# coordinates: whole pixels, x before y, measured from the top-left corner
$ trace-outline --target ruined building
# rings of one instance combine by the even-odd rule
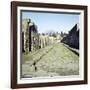
[[[78,24],[76,24],[69,32],[69,34],[65,35],[67,36],[63,38],[61,42],[62,42],[70,46],[71,47],[78,49],[79,49],[79,29],[80,31]]]
[[[37,49],[43,48],[49,45],[54,43],[55,38],[51,36],[44,34],[42,34],[38,33],[37,27],[33,22],[32,23],[30,19],[23,19],[22,22],[22,52],[28,53],[34,51],[39,50]]]
[[[22,19],[22,28],[21,26],[22,32],[22,52],[25,52],[27,54],[30,52],[35,51],[39,49],[44,48],[49,45],[56,43],[59,43],[62,39],[62,38],[58,32],[55,36],[55,32],[54,35],[50,35],[43,33],[38,33],[37,26],[30,20],[32,19]]]
[[[28,52],[36,50],[38,47],[38,34],[37,27],[33,22],[32,23],[30,19],[23,19],[22,22],[22,51],[28,53]]]

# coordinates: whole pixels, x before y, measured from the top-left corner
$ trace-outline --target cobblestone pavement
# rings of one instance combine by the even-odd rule
[[[61,43],[57,43],[52,45],[51,45],[41,49],[37,51],[31,53],[26,56],[27,55],[23,55],[22,73],[22,77],[30,77],[28,78],[32,77],[30,78],[35,77],[45,77],[43,76],[47,77],[46,76],[50,77],[57,76],[75,75],[79,75],[79,56],[74,53],[71,51]]]

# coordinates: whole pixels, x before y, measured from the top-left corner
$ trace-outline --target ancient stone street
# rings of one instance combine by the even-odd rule
[[[32,77],[30,78],[35,77],[42,77],[46,76],[47,78],[47,76],[51,77],[55,76],[59,76],[74,75],[78,75],[79,73],[79,56],[77,55],[69,49],[62,43],[57,43],[50,45],[33,52],[31,52],[27,55],[23,55],[25,54],[21,55],[24,57],[22,57],[23,61],[22,68],[22,77],[30,77],[28,78]]]

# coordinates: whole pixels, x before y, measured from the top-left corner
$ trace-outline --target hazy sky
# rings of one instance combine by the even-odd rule
[[[37,25],[38,29],[38,32],[41,33],[51,31],[59,32],[64,31],[62,32],[67,32],[77,23],[79,23],[79,15],[77,14],[65,14],[55,13],[51,13],[41,12],[43,13],[37,12],[33,12],[29,11],[31,12],[26,12],[22,11],[22,18],[30,18],[32,22],[33,22]]]

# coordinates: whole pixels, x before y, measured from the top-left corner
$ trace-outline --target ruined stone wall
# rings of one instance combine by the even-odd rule
[[[49,34],[39,34],[38,31],[37,27],[33,22],[32,23],[30,19],[23,19],[22,22],[22,51],[26,53],[27,54],[30,52],[35,51],[41,48],[43,48],[47,46],[55,43],[56,42],[60,42],[60,37],[61,39],[60,34],[57,34],[56,37],[48,35]]]
[[[79,49],[79,29],[77,24],[70,30],[68,35],[65,35],[67,36],[63,38],[61,42],[62,42],[70,46],[71,47]]]
[[[23,19],[22,22],[22,47],[24,52],[27,53],[29,52],[29,23],[32,21],[29,19]],[[24,45],[23,46],[23,44],[24,44]]]
[[[32,23],[30,19],[23,19],[22,22],[22,51],[26,53],[26,54],[30,52],[31,51],[37,50],[35,49],[39,47],[37,45],[38,43],[38,34],[36,25],[33,23]]]
[[[28,51],[37,51],[35,50],[39,49],[38,42],[39,44],[39,37],[38,32],[32,30],[31,33],[30,38],[31,36],[31,42],[28,44],[32,44],[30,45],[31,49],[31,50]]]
[[[53,36],[45,35],[39,35],[39,48],[43,48],[47,46],[55,43],[55,38]]]

